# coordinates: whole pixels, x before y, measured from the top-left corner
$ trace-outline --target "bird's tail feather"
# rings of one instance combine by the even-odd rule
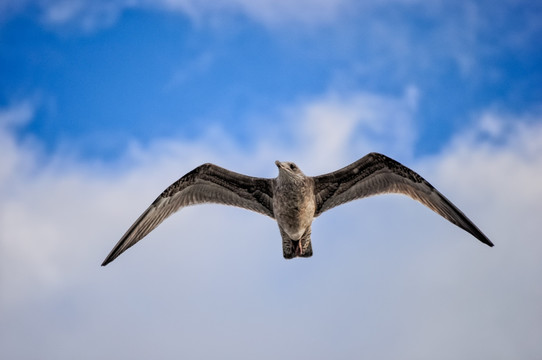
[[[282,238],[283,251],[283,255],[285,259],[290,259],[298,257],[311,257],[313,254],[311,240],[311,227],[308,228],[303,235],[299,240],[295,240],[291,239],[288,235],[283,229],[279,227]]]

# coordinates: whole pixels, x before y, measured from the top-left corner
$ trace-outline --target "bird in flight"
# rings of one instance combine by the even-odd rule
[[[488,246],[493,246],[492,242],[450,201],[417,173],[385,155],[374,153],[370,153],[355,162],[337,171],[314,177],[306,176],[294,163],[275,161],[279,173],[277,178],[259,178],[236,173],[209,163],[201,165],[179,179],[162,192],[125,233],[103,262],[102,266],[106,265],[147,235],[169,216],[183,207],[204,203],[215,203],[240,207],[266,215],[277,221],[282,240],[284,258],[309,257],[313,254],[311,242],[311,226],[313,219],[330,209],[350,201],[384,193],[401,193],[413,198],[454,224],[468,232]]]

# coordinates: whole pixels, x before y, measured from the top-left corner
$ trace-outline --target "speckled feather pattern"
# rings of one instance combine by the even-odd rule
[[[251,210],[270,217],[277,221],[283,242],[283,254],[285,258],[308,257],[312,255],[311,234],[311,226],[313,219],[328,210],[344,203],[369,196],[387,193],[399,193],[404,194],[420,202],[448,220],[471,234],[486,245],[493,246],[491,242],[457,207],[417,173],[385,155],[374,153],[370,153],[357,161],[335,172],[313,177],[305,176],[295,164],[288,162],[276,162],[280,175],[273,179],[253,177],[233,172],[212,164],[203,164],[185,175],[164,190],[127,231],[105,259],[102,265],[106,265],[143,238],[169,216],[183,207],[203,203],[214,203],[235,206]]]

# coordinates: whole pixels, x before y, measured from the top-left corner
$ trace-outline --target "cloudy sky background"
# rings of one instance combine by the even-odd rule
[[[295,358],[448,359],[539,359],[542,354],[542,224],[542,5],[539,1],[357,1],[133,0],[115,1],[5,0],[0,2],[0,357],[8,359],[183,358],[291,359]],[[275,159],[295,161],[309,176],[335,170],[372,151],[380,151],[415,169],[460,207],[496,245],[491,249],[412,200],[394,195],[375,197],[333,209],[313,222],[313,258],[284,261],[278,228],[272,220],[241,209],[205,205],[182,210],[106,268],[99,266],[120,236],[166,186],[201,163],[210,162],[253,176],[276,177]]]

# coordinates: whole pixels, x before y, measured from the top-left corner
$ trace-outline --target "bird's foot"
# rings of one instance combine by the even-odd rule
[[[302,242],[303,241],[299,240],[295,251],[295,255],[298,256],[302,256],[303,254],[303,249]]]

